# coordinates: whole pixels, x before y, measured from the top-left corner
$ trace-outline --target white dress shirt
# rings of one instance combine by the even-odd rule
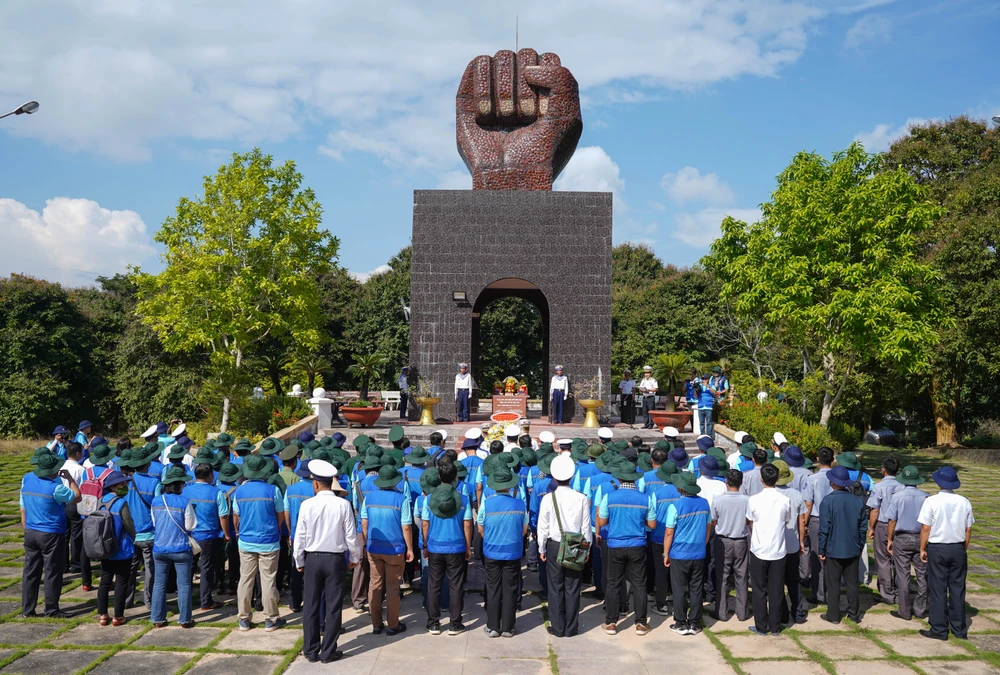
[[[937,494],[927,497],[923,502],[918,518],[919,524],[930,526],[930,534],[927,543],[965,543],[966,529],[972,527],[974,520],[971,504],[968,499],[949,490],[942,490]]]
[[[658,389],[658,383],[653,377],[644,377],[639,384],[639,388],[643,395],[654,395]]]
[[[468,389],[471,393],[472,385],[471,373],[462,374],[460,373],[455,375],[455,395],[457,396],[458,391],[461,389]]]
[[[631,378],[627,380],[622,380],[619,385],[619,388],[622,395],[628,395],[634,393],[636,386],[637,386],[635,380]]]
[[[82,482],[85,471],[84,467],[74,460],[70,459],[67,459],[62,468],[69,472],[75,482],[79,486]],[[61,479],[64,485],[68,488],[70,483],[65,479]]]
[[[793,520],[791,503],[789,498],[775,488],[766,488],[749,498],[747,509],[747,518],[752,524],[750,551],[761,560],[773,561],[784,558],[786,554],[786,541],[785,532]]]
[[[709,507],[711,507],[714,497],[727,491],[727,484],[714,478],[700,477],[695,482],[702,488],[698,495],[699,496],[706,499],[709,503]]]
[[[737,450],[738,451],[734,452],[727,456],[727,463],[730,469],[734,469],[738,468],[742,457],[741,453]]]
[[[568,379],[566,375],[560,376],[557,375],[552,377],[550,385],[550,391],[555,392],[553,391],[561,390],[567,394],[568,394]]]
[[[332,490],[322,490],[315,496],[304,501],[300,510],[294,537],[294,556],[296,568],[305,567],[306,552],[342,553],[349,550],[350,562],[357,563],[360,557],[360,550],[356,534],[356,527],[353,509],[347,500],[338,496]]]
[[[569,487],[560,486],[552,493],[546,494],[541,501],[537,525],[538,546],[543,552],[548,540],[560,542],[562,533],[554,511],[552,496],[554,493],[557,497],[561,522],[568,532],[582,533],[588,542],[592,542],[592,531],[590,503],[586,496],[573,490]]]

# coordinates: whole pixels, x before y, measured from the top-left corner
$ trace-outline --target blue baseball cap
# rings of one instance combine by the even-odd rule
[[[63,425],[55,426],[55,429],[51,433],[52,436],[63,434],[68,434],[69,430]]]

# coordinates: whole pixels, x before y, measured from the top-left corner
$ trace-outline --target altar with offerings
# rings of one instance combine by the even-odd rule
[[[528,395],[526,383],[513,377],[508,377],[501,383],[496,383],[492,399],[492,412],[493,416],[503,412],[505,418],[510,415],[509,421],[515,421],[527,417],[527,405]],[[518,417],[513,417],[514,413]]]

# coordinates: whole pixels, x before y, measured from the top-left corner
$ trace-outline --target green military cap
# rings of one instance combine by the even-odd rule
[[[179,465],[169,466],[160,481],[162,485],[172,484],[178,482],[188,482],[192,480],[191,476],[186,471],[185,467]]]
[[[452,485],[443,483],[434,488],[429,497],[429,508],[433,514],[440,518],[451,518],[460,513],[463,503],[462,496]]]
[[[394,425],[389,429],[388,440],[391,442],[396,442],[402,439],[404,435],[404,431],[402,426],[398,425]]]
[[[35,466],[33,470],[36,476],[44,478],[56,475],[63,467],[65,461],[56,455],[51,453],[39,455],[36,459]]]
[[[519,475],[513,472],[507,467],[502,466],[495,469],[489,477],[487,481],[487,485],[498,492],[510,489],[518,485],[520,479]]]
[[[265,457],[257,455],[250,455],[244,460],[243,467],[243,474],[248,480],[261,479],[265,478],[269,473],[272,466],[273,462]]]
[[[378,477],[374,480],[374,484],[380,488],[388,488],[397,486],[403,480],[403,476],[395,466],[382,466],[379,470]]]
[[[260,445],[258,450],[258,454],[264,456],[271,456],[278,455],[286,446],[282,440],[274,437],[268,437],[263,440]]]
[[[214,464],[217,458],[217,453],[211,449],[203,446],[204,447],[199,448],[194,458],[194,464]]]
[[[285,461],[293,459],[297,457],[299,453],[300,449],[297,443],[289,443],[279,454],[279,456],[282,461]]]

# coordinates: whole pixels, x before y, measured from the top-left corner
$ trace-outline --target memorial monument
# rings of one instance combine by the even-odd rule
[[[462,75],[456,98],[456,132],[458,149],[472,176],[473,191],[416,190],[414,196],[411,272],[410,362],[419,380],[442,398],[436,414],[454,418],[455,404],[451,389],[458,362],[468,361],[478,382],[479,316],[492,301],[512,295],[534,302],[542,316],[545,382],[556,363],[564,365],[571,384],[610,372],[611,340],[611,269],[612,197],[610,193],[552,192],[553,183],[572,156],[583,130],[577,81],[556,55],[524,49],[473,58]],[[567,410],[579,422],[584,413],[569,400]],[[549,391],[532,393],[542,398],[548,413]]]

